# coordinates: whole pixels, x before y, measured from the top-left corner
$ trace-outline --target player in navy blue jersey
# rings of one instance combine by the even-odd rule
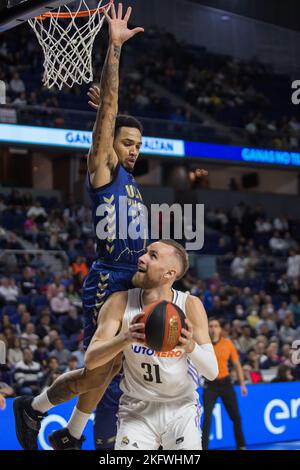
[[[93,264],[83,286],[84,342],[86,349],[97,327],[99,313],[103,304],[112,293],[133,288],[131,280],[137,269],[137,260],[145,251],[147,243],[147,226],[143,212],[142,197],[132,174],[142,143],[142,124],[132,116],[118,116],[119,68],[121,52],[123,44],[144,29],[138,28],[131,30],[127,26],[131,13],[129,7],[123,19],[123,8],[120,2],[117,13],[112,3],[111,16],[105,13],[109,26],[109,47],[101,78],[101,102],[98,107],[96,121],[93,132],[93,141],[88,158],[87,189],[91,200],[93,221],[97,243],[97,259]],[[36,449],[40,423],[49,409],[75,396],[80,394],[77,405],[66,428],[54,432],[48,439],[55,449],[80,449],[83,441],[82,432],[92,412],[101,400],[96,412],[95,429],[95,443],[97,448],[113,448],[116,431],[116,415],[120,393],[118,373],[121,363],[117,360],[94,371],[83,369],[64,374],[56,380],[50,388],[35,398],[20,397],[15,400],[14,407],[17,436],[22,447],[26,449]],[[131,226],[135,235],[128,233]]]

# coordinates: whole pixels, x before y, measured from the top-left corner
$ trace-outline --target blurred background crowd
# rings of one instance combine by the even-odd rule
[[[144,35],[132,41],[128,46],[122,63],[120,97],[120,111],[147,119],[165,120],[164,137],[167,131],[176,138],[187,137],[197,139],[202,136],[207,140],[222,143],[246,141],[248,145],[281,149],[299,150],[299,138],[300,122],[290,98],[290,76],[277,74],[271,66],[260,63],[255,57],[249,61],[238,60],[233,57],[210,52],[206,47],[186,44],[170,33],[154,26],[147,29]],[[93,114],[77,114],[89,110],[86,97],[87,85],[75,86],[71,89],[66,88],[59,92],[54,89],[41,88],[42,67],[43,61],[42,51],[32,32],[25,28],[20,28],[17,43],[13,32],[7,33],[0,46],[0,56],[1,64],[0,77],[7,85],[7,109],[0,112],[0,122],[20,122],[37,125],[50,125],[64,128],[76,128],[80,122],[80,128],[92,129],[93,123]],[[100,77],[107,47],[105,32],[101,42],[95,49],[93,61],[96,83]],[[219,122],[224,126],[223,133],[218,128]],[[70,114],[70,110],[78,110]]]
[[[24,193],[14,190],[8,196],[0,195],[0,339],[5,342],[7,349],[7,365],[1,369],[0,391],[7,396],[24,394],[35,395],[51,384],[60,373],[82,367],[84,356],[82,341],[83,325],[80,296],[83,282],[90,265],[95,258],[94,242],[89,208],[82,206],[63,207],[57,200],[44,198],[34,199],[30,192]],[[204,252],[214,255],[217,263],[217,271],[208,278],[199,278],[193,263],[189,272],[176,287],[198,296],[203,302],[209,317],[216,317],[222,321],[223,335],[232,339],[239,353],[247,383],[254,384],[273,381],[287,381],[300,380],[300,368],[292,359],[294,341],[300,337],[300,282],[299,221],[279,215],[274,218],[269,217],[262,207],[251,208],[241,202],[230,211],[219,209],[206,211],[206,240]],[[194,257],[201,259],[202,255],[194,253]],[[237,379],[232,371],[232,381]]]

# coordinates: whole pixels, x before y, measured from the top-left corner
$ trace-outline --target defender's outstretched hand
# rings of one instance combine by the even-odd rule
[[[93,109],[98,110],[99,107],[101,103],[101,92],[99,87],[97,86],[92,86],[89,90],[87,94],[90,99],[90,101],[88,101],[88,103]]]
[[[103,12],[108,22],[109,26],[109,30],[110,40],[112,43],[120,46],[137,34],[144,31],[144,29],[140,27],[135,28],[131,30],[128,27],[128,22],[130,18],[133,9],[129,6],[126,13],[123,19],[123,4],[119,2],[117,14],[114,4],[112,4],[110,14],[112,15],[110,16],[105,9]]]

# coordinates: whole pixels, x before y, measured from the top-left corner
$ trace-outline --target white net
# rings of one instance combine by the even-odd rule
[[[46,87],[50,88],[56,85],[60,90],[65,86],[71,87],[76,83],[80,85],[84,82],[88,83],[93,80],[92,57],[92,53],[94,41],[103,24],[105,17],[103,13],[103,6],[108,11],[110,8],[113,0],[100,0],[96,9],[90,10],[85,0],[79,0],[75,11],[71,9],[68,5],[61,6],[56,11],[29,20],[29,23],[35,32],[44,54],[44,67],[43,82]]]

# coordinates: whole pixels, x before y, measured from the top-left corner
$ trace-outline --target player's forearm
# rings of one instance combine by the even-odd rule
[[[217,360],[214,351],[212,344],[204,344],[200,345],[196,343],[194,350],[190,353],[188,355],[199,374],[204,376],[207,379],[211,381],[216,379],[219,372]]]
[[[87,351],[85,355],[85,367],[90,370],[97,368],[109,362],[117,356],[128,345],[128,341],[123,334],[120,334],[108,341],[101,341],[96,339],[90,346]]]
[[[121,55],[122,45],[116,43],[110,42],[100,81],[101,99],[102,103],[106,103],[108,105],[113,105],[117,107],[118,103],[119,85],[119,75],[120,59]]]
[[[104,117],[109,118],[109,124],[111,132],[110,136],[112,141],[114,135],[115,121],[118,111],[119,76],[119,70],[121,50],[121,46],[116,44],[110,43],[102,73],[100,89],[101,89],[101,102],[98,109],[95,125],[93,131],[93,142],[90,155],[95,159],[98,154],[98,152],[102,135],[102,128]]]

